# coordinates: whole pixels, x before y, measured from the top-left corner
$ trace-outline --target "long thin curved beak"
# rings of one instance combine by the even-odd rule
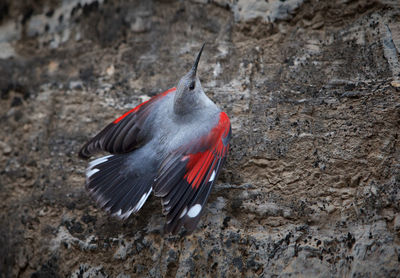
[[[203,49],[205,45],[205,44],[204,42],[198,54],[193,66],[191,70],[193,74],[193,76],[196,76],[197,69],[198,65]]]

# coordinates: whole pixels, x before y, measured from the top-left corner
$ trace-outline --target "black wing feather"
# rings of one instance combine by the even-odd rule
[[[82,158],[88,158],[100,150],[107,151],[113,154],[121,154],[129,152],[139,147],[147,140],[146,132],[144,132],[146,123],[152,115],[151,112],[155,107],[155,106],[160,104],[160,100],[169,93],[175,91],[177,88],[173,88],[165,92],[155,96],[148,101],[141,104],[128,112],[113,122],[109,124],[101,131],[84,145],[79,152],[79,156]]]
[[[203,209],[215,182],[224,163],[229,146],[229,142],[231,135],[231,131],[229,121],[227,121],[225,129],[218,141],[210,146],[201,144],[210,140],[200,140],[188,146],[183,147],[178,150],[165,159],[159,170],[154,187],[155,195],[163,198],[163,213],[167,215],[167,221],[165,227],[165,232],[169,232],[176,234],[183,225],[190,234],[196,227],[200,219]],[[202,165],[194,166],[188,162],[191,154],[208,157],[210,153],[204,150],[211,150],[211,156],[209,161],[205,158],[197,160],[202,162]],[[195,173],[190,171],[197,171],[196,169],[200,169]],[[190,174],[193,177],[189,178]]]
[[[105,156],[91,162],[87,170],[87,175],[86,186],[89,192],[100,205],[113,215],[123,219],[128,217],[130,214],[135,213],[141,208],[152,190],[152,186],[154,179],[154,174],[142,175],[138,175],[131,171],[126,171],[126,163],[128,155],[124,154],[113,155]]]

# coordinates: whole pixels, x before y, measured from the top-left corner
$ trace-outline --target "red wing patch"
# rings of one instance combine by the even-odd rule
[[[128,115],[137,111],[143,106],[148,103],[153,101],[158,98],[162,98],[163,97],[169,93],[176,90],[176,88],[174,87],[170,89],[153,97],[137,106],[124,114],[118,118],[113,122],[115,124],[119,122],[123,119]]]
[[[143,131],[145,127],[144,124],[149,115],[150,115],[155,103],[159,101],[168,94],[176,90],[175,87],[153,97],[127,112],[108,125],[100,132],[83,146],[78,155],[83,158],[87,158],[100,150],[107,151],[113,154],[119,154],[129,152],[138,146],[143,142]]]
[[[183,225],[189,233],[193,232],[196,227],[208,197],[222,167],[229,147],[229,142],[231,135],[231,130],[229,118],[223,111],[219,116],[219,123],[211,130],[209,134],[196,141],[184,146],[166,158],[159,170],[159,173],[153,187],[155,195],[163,198],[163,213],[167,215],[167,222],[165,226],[165,232],[177,233]]]
[[[211,145],[211,149],[201,152],[194,154],[189,154],[189,161],[187,165],[187,169],[188,171],[184,177],[192,187],[194,189],[198,189],[204,177],[211,165],[215,158],[220,158],[224,157],[229,146],[229,144],[225,145],[224,140],[228,135],[230,131],[230,122],[228,117],[225,112],[221,112],[219,121],[216,127],[213,128],[208,136],[201,141],[207,145]],[[207,179],[212,175],[212,171],[208,171],[209,173]]]

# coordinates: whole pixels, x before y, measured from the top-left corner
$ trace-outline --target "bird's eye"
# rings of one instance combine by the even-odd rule
[[[192,81],[189,86],[189,89],[192,90],[195,88],[195,81]]]

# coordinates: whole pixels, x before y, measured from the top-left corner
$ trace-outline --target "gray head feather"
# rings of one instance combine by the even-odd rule
[[[200,50],[194,63],[190,71],[186,75],[182,77],[178,84],[174,102],[174,112],[177,114],[186,114],[202,106],[202,95],[205,95],[203,90],[199,79],[196,74],[198,65],[205,43],[204,43]]]

